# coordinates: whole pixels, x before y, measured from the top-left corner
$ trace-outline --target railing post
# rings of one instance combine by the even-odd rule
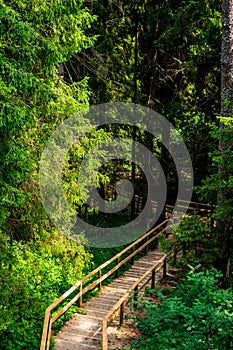
[[[123,324],[124,318],[124,302],[123,302],[120,307],[120,324],[119,322],[120,326]]]
[[[107,321],[104,319],[103,318],[102,325],[102,350],[107,350],[108,348],[107,330]]]
[[[116,271],[115,276],[117,279],[119,276],[119,267]],[[116,267],[119,263],[119,256],[116,260]]]
[[[98,287],[99,291],[101,291],[102,287],[102,282],[99,282]],[[102,275],[101,272],[101,270],[99,270],[98,273],[98,279],[100,279]]]
[[[137,285],[134,290],[133,306],[133,308],[137,308],[138,293],[138,285]]]
[[[166,258],[164,259],[163,268],[163,278],[167,277],[166,276],[167,269]]]
[[[134,255],[130,260],[130,264],[133,265],[134,263]],[[135,246],[133,246],[132,250],[132,254],[135,250]]]
[[[155,267],[152,271],[151,287],[151,289],[154,289],[155,287]]]
[[[79,286],[78,291],[79,289],[80,296],[78,300],[78,307],[82,307],[82,281],[81,284]]]

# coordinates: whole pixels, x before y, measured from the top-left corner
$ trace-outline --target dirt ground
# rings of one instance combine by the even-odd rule
[[[125,311],[126,316],[124,322],[123,326],[118,326],[119,320],[114,321],[112,325],[108,327],[108,350],[130,349],[130,344],[136,340],[144,334],[138,329],[138,328],[133,319],[138,315],[143,318],[144,311],[142,308],[134,309],[127,307]],[[178,279],[176,271],[170,271],[167,277],[159,282],[159,288],[162,288],[166,293],[166,288],[175,288],[176,282],[177,284]],[[148,301],[158,303],[158,301],[154,293],[145,294],[142,294],[141,298]]]

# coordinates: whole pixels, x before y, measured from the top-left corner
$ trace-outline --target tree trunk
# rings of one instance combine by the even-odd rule
[[[134,24],[135,27],[134,30],[135,31],[134,36],[135,43],[134,48],[134,99],[133,103],[137,104],[138,100],[138,94],[137,83],[138,77],[137,79],[138,61],[138,34],[139,36],[138,28],[139,16],[138,12],[137,5],[135,5]],[[136,167],[135,162],[136,164],[135,154],[135,150],[136,132],[136,128],[134,125],[132,128],[132,138],[133,142],[132,149],[132,172],[131,170],[132,178],[132,183],[136,184],[135,183],[136,173]],[[133,220],[135,217],[135,204],[136,206],[135,194],[134,194],[132,199],[131,206],[131,215],[130,219]]]
[[[222,0],[222,38],[221,61],[221,117],[231,117],[233,113],[232,103],[233,105],[233,0]],[[229,277],[230,253],[230,240],[232,228],[231,225],[231,218],[229,218],[229,222],[226,218],[222,219],[220,218],[217,226],[219,237],[219,246],[221,251],[221,255],[217,262],[217,268],[222,271],[224,277]],[[224,163],[226,164],[226,151],[229,147],[227,139],[221,139],[219,143],[219,149],[223,160],[222,164],[219,168],[219,173],[221,181],[228,181],[229,174],[227,173],[227,169],[225,168]],[[218,195],[218,204],[220,209],[226,201],[230,199],[230,195],[227,188],[223,186]],[[222,122],[219,129],[223,131],[226,127]]]

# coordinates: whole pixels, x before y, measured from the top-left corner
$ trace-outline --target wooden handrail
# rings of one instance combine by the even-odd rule
[[[125,305],[128,303],[130,295],[133,291],[137,292],[141,290],[150,280],[152,280],[152,284],[154,287],[154,280],[155,273],[159,272],[163,267],[166,272],[166,270],[161,263],[166,264],[166,261],[167,255],[165,255],[159,260],[151,267],[136,281],[135,281],[125,294],[118,300],[112,308],[104,317],[102,321],[102,350],[106,350],[108,349],[108,345],[107,328],[119,314],[120,312],[120,326],[123,322],[123,318],[124,310]],[[151,273],[151,275],[139,288],[139,285],[146,277],[150,275]]]
[[[41,342],[40,350],[49,350],[52,327],[53,323],[61,316],[77,301],[79,306],[82,307],[82,298],[84,294],[93,289],[101,285],[101,283],[115,272],[119,270],[119,268],[127,262],[131,260],[134,256],[140,252],[152,242],[161,234],[165,231],[165,227],[168,221],[168,218],[161,223],[146,233],[141,237],[120,252],[110,259],[95,269],[85,276],[80,280],[66,292],[47,308],[45,313],[44,324]],[[53,309],[57,307],[76,290],[78,290],[78,292],[67,304],[52,317],[51,314]],[[120,261],[120,257],[134,248],[146,238],[146,242],[136,249],[125,258]],[[106,273],[102,275],[101,271],[114,261],[118,261],[116,265]],[[99,276],[91,283],[84,288],[82,284],[95,275]],[[155,234],[154,233],[160,229],[160,231]],[[151,238],[148,237],[153,234]]]
[[[215,209],[216,205],[207,204],[203,203],[191,202],[193,201],[189,202],[184,200],[178,200],[177,207],[184,208],[185,208],[188,206],[184,204],[187,203],[185,204],[189,204],[188,210],[195,210],[204,211],[208,211],[210,212],[214,207]],[[167,203],[166,208],[166,209],[170,210],[170,211],[174,209],[174,206],[172,205],[168,205]],[[182,203],[184,203],[183,206]]]

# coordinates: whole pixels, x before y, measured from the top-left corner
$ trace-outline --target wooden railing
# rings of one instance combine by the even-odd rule
[[[166,259],[167,255],[165,255],[159,260],[150,268],[136,281],[133,284],[128,290],[112,308],[104,317],[102,321],[102,350],[108,350],[108,344],[107,329],[110,324],[114,321],[114,319],[120,315],[120,325],[122,325],[124,318],[124,308],[128,303],[133,292],[134,303],[136,302],[139,291],[143,288],[151,281],[151,289],[155,288],[155,274],[159,272],[163,267],[163,277],[167,276],[166,275]]]
[[[102,282],[105,280],[115,272],[118,277],[120,267],[128,262],[133,263],[134,256],[144,250],[147,251],[149,245],[158,238],[158,236],[164,232],[168,221],[168,218],[161,223],[142,236],[134,242],[106,262],[95,269],[87,275],[80,280],[65,293],[46,309],[41,343],[40,350],[49,350],[51,334],[52,334],[52,327],[53,323],[67,311],[73,304],[77,302],[79,307],[82,307],[83,295],[86,293],[98,287],[100,291],[102,287]],[[52,311],[60,305],[70,296],[75,292],[78,292],[72,299],[68,301],[66,305],[61,308],[55,315],[52,315]],[[106,273],[102,275],[102,270],[114,262],[117,264]],[[91,279],[94,276],[96,279],[89,284],[83,288],[84,283]],[[122,260],[119,259],[125,254],[130,254]],[[138,244],[142,244],[138,248],[137,247]]]
[[[178,200],[178,204],[177,206],[178,208],[182,208],[187,207],[187,204],[189,204],[188,211],[196,211],[200,213],[211,213],[216,207],[216,205],[207,204],[203,203],[189,202],[182,200]],[[171,213],[173,211],[174,207],[175,206],[170,205],[166,205],[166,211],[167,213]]]
[[[128,262],[133,263],[134,257],[143,250],[147,251],[150,244],[156,240],[160,234],[161,234],[165,231],[169,218],[168,218],[148,232],[110,259],[91,272],[80,280],[46,309],[41,343],[40,350],[49,350],[50,340],[52,333],[52,326],[56,320],[64,314],[73,304],[77,302],[79,307],[82,307],[83,297],[84,294],[96,288],[101,290],[102,286],[102,282],[112,275],[115,272],[118,278],[120,267]],[[208,212],[212,211],[209,205],[191,202],[189,209],[194,210],[203,210]],[[68,298],[75,293],[77,294],[70,300],[58,311],[53,316],[53,312]],[[107,272],[103,274],[103,270],[108,266],[114,262],[117,264]],[[166,210],[169,214],[173,210],[173,206],[166,205]],[[151,273],[153,274],[157,266],[154,266],[153,268],[147,271],[148,275]],[[180,201],[179,206],[186,205],[185,201]],[[121,260],[124,254],[129,255]],[[104,327],[106,328],[106,323],[104,323]],[[140,244],[140,247],[136,247]],[[120,307],[124,309],[124,306]],[[105,316],[109,315],[109,313]]]

